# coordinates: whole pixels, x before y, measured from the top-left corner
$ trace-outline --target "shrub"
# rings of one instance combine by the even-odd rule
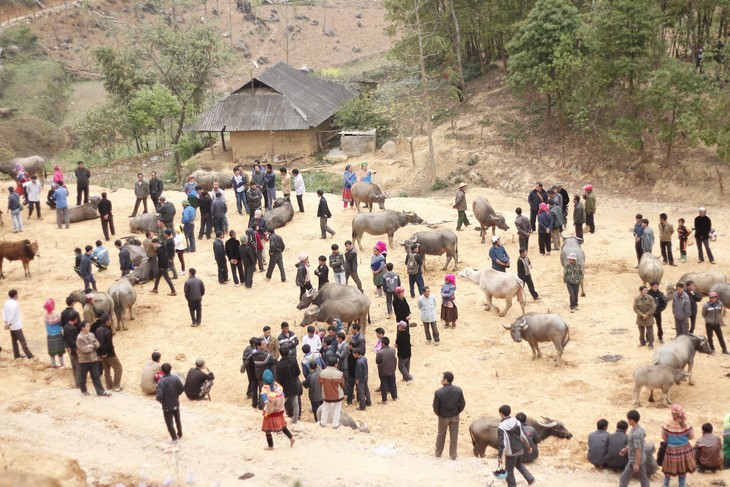
[[[335,116],[335,125],[346,130],[364,130],[376,128],[377,133],[378,145],[391,135],[391,125],[392,121],[386,108],[375,100],[370,96],[360,96],[346,103]]]
[[[437,177],[431,189],[433,191],[437,191],[448,188],[449,186],[448,182]]]

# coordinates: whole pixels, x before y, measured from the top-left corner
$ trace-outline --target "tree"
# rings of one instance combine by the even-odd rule
[[[118,143],[118,139],[119,133],[118,128],[125,126],[127,118],[123,108],[113,102],[111,102],[94,109],[88,112],[85,117],[76,124],[75,131],[81,141],[82,151],[93,154],[98,153],[110,160],[114,160]]]
[[[142,135],[154,131],[158,148],[166,145],[167,141],[165,130],[166,123],[178,119],[181,109],[180,104],[167,87],[156,83],[151,87],[143,87],[136,91],[129,105],[129,117],[134,126]]]

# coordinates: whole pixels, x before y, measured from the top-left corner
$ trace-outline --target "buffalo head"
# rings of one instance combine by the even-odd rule
[[[423,223],[423,219],[418,216],[415,212],[408,211],[404,211],[402,212],[407,218],[407,222],[413,224],[419,224]]]
[[[697,335],[689,334],[692,339],[692,343],[693,343],[697,352],[708,354],[712,353],[710,346],[706,337],[701,335]]]
[[[505,329],[510,330],[512,339],[518,343],[522,341],[522,332],[527,329],[529,325],[524,317],[522,317],[515,322],[510,325],[502,325]]]
[[[494,217],[494,222],[497,227],[502,230],[505,231],[509,230],[510,227],[506,224],[505,218],[503,215],[499,215]]]
[[[398,241],[398,244],[403,246],[407,249],[405,250],[410,250],[413,244],[417,243],[417,236],[415,235],[410,238],[404,241]]]
[[[572,433],[568,430],[561,421],[553,420],[546,417],[542,417],[543,422],[536,422],[543,430],[543,432],[537,431],[543,439],[548,436],[555,436],[562,439],[570,439],[573,437]]]
[[[297,304],[297,309],[301,310],[309,307],[316,298],[318,294],[318,289],[312,289],[307,291],[303,294],[301,299],[298,305]]]
[[[37,240],[30,243],[26,243],[25,247],[25,251],[26,255],[34,257],[40,257],[39,249],[39,245],[37,241]]]
[[[284,198],[276,198],[273,204],[274,209],[275,208],[282,206],[283,206],[286,204],[291,202],[288,201]]]
[[[320,308],[316,305],[312,305],[306,310],[300,326],[303,327],[316,322],[317,321],[317,317],[319,313]]]

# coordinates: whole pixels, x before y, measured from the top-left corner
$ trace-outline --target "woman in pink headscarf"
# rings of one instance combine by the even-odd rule
[[[684,410],[682,406],[678,404],[674,404],[671,408],[671,413],[672,419],[662,426],[662,440],[668,443],[667,445],[662,466],[664,477],[663,487],[669,487],[672,476],[678,476],[679,487],[685,487],[686,479],[686,474],[694,472],[696,468],[695,456],[693,448],[690,442],[694,437],[693,427],[687,422]]]
[[[53,183],[59,184],[59,182],[63,181],[64,177],[59,164],[54,164],[53,167]]]
[[[441,318],[447,328],[450,326],[455,328],[458,317],[458,310],[455,301],[455,292],[456,288],[455,283],[455,276],[452,274],[447,274],[444,278],[444,283],[441,289],[442,302],[441,311]]]
[[[379,251],[383,257],[384,261],[388,262],[387,261],[387,247],[385,243],[381,241],[377,241],[375,245],[375,246]]]
[[[64,361],[65,343],[62,332],[62,328],[60,324],[60,316],[55,310],[55,304],[54,299],[50,298],[45,301],[43,307],[45,310],[44,323],[46,327],[48,353],[51,360],[51,368],[65,367]],[[56,356],[59,357],[60,364],[56,365]]]

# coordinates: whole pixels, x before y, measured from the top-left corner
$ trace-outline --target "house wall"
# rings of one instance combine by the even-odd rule
[[[267,131],[235,132],[230,133],[234,161],[240,162],[250,159],[261,159],[263,155],[268,154],[269,161],[276,154],[295,156],[306,156],[310,155],[318,150],[317,135],[317,129],[308,130],[282,131],[275,131],[272,138],[271,132]]]

